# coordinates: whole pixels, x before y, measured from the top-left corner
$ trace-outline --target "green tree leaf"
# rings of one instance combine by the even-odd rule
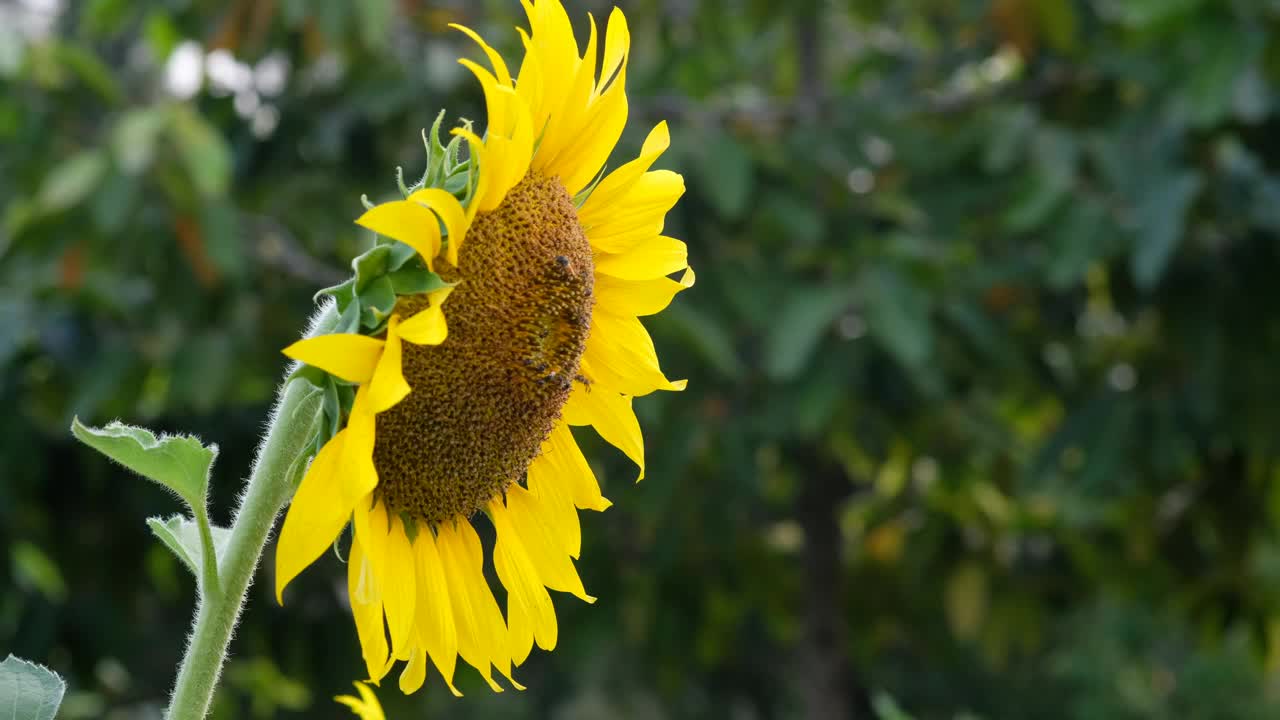
[[[39,665],[9,655],[0,665],[0,720],[53,720],[64,695],[66,686],[62,678],[55,673]]]
[[[225,193],[230,181],[232,165],[231,153],[224,139],[209,122],[186,106],[175,106],[169,129],[195,189],[202,196],[219,196]]]
[[[81,441],[131,470],[168,488],[177,494],[194,509],[203,511],[210,470],[218,451],[216,444],[204,445],[196,438],[189,436],[171,436],[159,438],[146,429],[126,425],[117,421],[99,429],[85,426],[76,417],[71,426],[73,434]]]
[[[201,577],[202,545],[197,522],[188,517],[178,513],[166,519],[158,517],[147,518],[147,523],[154,535],[178,557],[196,577]],[[215,555],[219,562],[229,541],[231,533],[230,529],[211,525],[211,532]]]
[[[56,212],[70,208],[81,202],[99,183],[107,169],[107,161],[104,153],[99,150],[87,150],[79,153],[57,166],[46,176],[41,184],[36,200],[40,209],[46,212]]]
[[[1187,211],[1202,185],[1202,179],[1196,171],[1186,171],[1158,179],[1146,193],[1136,213],[1139,233],[1137,246],[1131,258],[1131,270],[1135,283],[1143,289],[1150,289],[1158,283],[1183,236]]]
[[[765,371],[772,377],[779,379],[790,379],[798,375],[809,361],[823,334],[851,302],[851,293],[848,288],[827,286],[797,290],[789,296],[776,319],[768,338],[764,360]]]

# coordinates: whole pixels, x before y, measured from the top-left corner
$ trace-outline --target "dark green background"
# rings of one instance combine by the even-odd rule
[[[1280,377],[1280,242],[1280,2],[1259,0],[799,0],[795,2],[668,0],[627,4],[633,35],[630,126],[620,152],[633,153],[654,121],[669,119],[674,145],[660,165],[684,172],[689,189],[666,228],[688,242],[699,284],[649,323],[669,377],[689,377],[689,391],[638,400],[649,456],[648,479],[636,486],[627,460],[591,437],[586,449],[615,508],[584,516],[583,578],[598,604],[558,596],[562,646],[520,668],[529,691],[492,696],[472,670],[460,670],[461,701],[434,678],[413,698],[382,690],[390,718],[905,718],[1268,718],[1280,716]],[[299,335],[316,289],[332,282],[369,239],[353,225],[362,195],[394,197],[394,166],[421,172],[420,130],[440,111],[482,120],[480,89],[452,60],[476,52],[447,22],[468,22],[514,59],[519,6],[510,2],[102,0],[38,3],[0,2],[0,650],[48,663],[71,681],[65,718],[147,716],[165,699],[192,609],[193,582],[142,522],[177,510],[176,500],[73,443],[66,429],[73,415],[197,433],[223,448],[214,476],[214,520],[225,524],[284,362],[277,350]],[[283,610],[272,601],[268,569],[254,586],[218,703],[217,717],[341,717],[331,698],[362,672],[339,563],[329,555],[296,583]],[[187,39],[248,65],[283,58],[290,68],[281,92],[236,101],[210,84],[188,101],[164,91],[165,58]],[[605,4],[570,2],[573,16],[608,14]]]

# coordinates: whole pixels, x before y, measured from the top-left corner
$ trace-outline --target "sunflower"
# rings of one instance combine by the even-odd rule
[[[685,190],[680,174],[650,168],[670,143],[665,122],[650,131],[638,157],[607,172],[603,169],[628,119],[625,85],[630,38],[623,12],[613,9],[600,48],[593,18],[586,47],[580,53],[569,18],[558,0],[523,2],[531,30],[519,29],[525,54],[514,76],[499,53],[468,27],[453,26],[476,42],[487,63],[459,60],[480,81],[488,120],[483,137],[464,122],[447,149],[437,139],[439,119],[427,140],[428,173],[400,199],[370,207],[356,222],[388,240],[355,262],[356,277],[334,290],[344,330],[300,340],[283,351],[326,377],[328,426],[285,518],[276,556],[277,594],[352,525],[348,570],[349,597],[369,679],[378,683],[401,659],[400,689],[411,694],[424,683],[428,657],[453,692],[458,657],[477,670],[495,692],[494,670],[520,689],[511,672],[538,647],[553,650],[559,631],[549,590],[591,601],[573,564],[582,547],[577,511],[609,507],[569,427],[589,425],[644,470],[644,447],[631,399],[659,390],[682,390],[685,382],[668,380],[660,368],[653,343],[638,317],[657,313],[693,281],[683,242],[663,235],[664,217]],[[476,529],[482,522],[492,527],[492,567],[505,590],[505,617],[485,576],[485,545]]]

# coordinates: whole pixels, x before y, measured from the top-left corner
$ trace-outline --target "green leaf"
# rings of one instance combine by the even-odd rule
[[[55,673],[37,664],[9,655],[0,665],[0,720],[53,720],[62,700],[66,688],[65,681]]]
[[[189,436],[170,436],[159,438],[146,429],[126,425],[117,421],[99,429],[85,426],[76,417],[70,429],[78,439],[129,469],[174,491],[193,509],[204,509],[210,469],[219,449],[213,444],[205,446],[196,438]]]
[[[232,166],[231,152],[224,139],[208,121],[185,105],[174,106],[172,120],[169,126],[173,140],[195,189],[202,196],[219,196],[225,194],[230,182]]]
[[[1151,289],[1158,283],[1183,236],[1187,211],[1202,185],[1202,178],[1197,171],[1185,171],[1155,179],[1137,208],[1138,242],[1131,259],[1131,271],[1135,282],[1141,289]]]
[[[896,273],[885,268],[864,275],[863,289],[867,307],[868,330],[897,361],[909,369],[918,369],[924,365],[932,350],[932,339],[929,317],[930,310],[927,296],[922,290],[906,282]]]
[[[195,577],[200,578],[202,563],[202,547],[198,524],[192,519],[182,514],[176,514],[166,519],[155,517],[148,518],[146,522],[155,536],[173,552],[175,556],[185,564]],[[231,529],[210,525],[216,560],[220,560],[230,539]]]
[[[40,209],[46,212],[58,212],[77,205],[83,200],[98,186],[108,167],[107,160],[103,152],[95,149],[82,151],[58,165],[45,177],[40,187],[36,200]]]
[[[766,342],[764,361],[765,372],[775,379],[785,380],[795,378],[807,365],[823,335],[841,313],[847,309],[852,299],[849,288],[828,286],[803,288],[789,294],[780,312],[775,319]]]
[[[112,130],[110,142],[117,164],[124,173],[132,175],[142,172],[151,162],[158,144],[159,137],[168,116],[157,108],[142,108],[128,111],[121,116]]]
[[[710,202],[720,215],[731,220],[739,218],[745,210],[752,191],[753,177],[753,162],[744,147],[730,135],[718,132],[701,154],[697,167],[700,177],[700,186]]]
[[[10,557],[15,577],[20,585],[33,587],[51,600],[60,602],[67,596],[67,587],[61,571],[56,563],[43,551],[35,545],[28,542],[18,541],[12,547]]]

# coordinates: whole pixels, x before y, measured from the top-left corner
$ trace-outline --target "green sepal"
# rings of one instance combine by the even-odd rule
[[[373,280],[359,295],[359,300],[361,307],[361,325],[372,331],[380,327],[393,312],[397,299],[396,293],[391,280],[388,276],[383,275]]]
[[[434,186],[446,173],[447,148],[439,141],[439,133],[446,113],[441,109],[429,132],[424,130],[423,139],[427,157],[426,169],[423,176],[418,185],[422,187]]]
[[[199,579],[202,566],[202,545],[197,522],[183,514],[175,514],[166,519],[155,517],[148,518],[146,522],[156,537]],[[231,536],[230,529],[210,524],[210,528],[216,561],[220,561]]]
[[[399,513],[405,533],[411,544],[415,541],[419,530],[416,520],[413,516],[408,513]]]
[[[458,159],[463,138],[460,136],[453,136],[448,146],[443,149],[444,161],[441,174],[441,177],[445,177],[455,174],[461,167],[467,165],[467,160],[460,163]]]
[[[465,205],[474,191],[470,181],[471,177],[470,173],[464,172],[453,175],[446,179],[443,186],[446,191],[456,196],[461,196]]]
[[[318,291],[313,297],[313,301],[318,302],[323,296],[327,295],[334,298],[340,312],[346,309],[351,300],[355,297],[355,278],[352,277],[341,283]]]
[[[432,292],[453,285],[444,280],[437,274],[424,268],[407,267],[393,272],[388,275],[396,295],[401,296],[419,294]]]
[[[202,514],[206,507],[206,495],[211,467],[218,454],[217,444],[204,445],[193,436],[167,436],[159,438],[146,429],[113,422],[102,428],[87,427],[75,417],[70,429],[76,438],[125,467],[171,490],[184,500],[195,511]]]
[[[352,260],[352,268],[355,274],[354,281],[354,293],[358,296],[362,295],[367,286],[378,278],[387,273],[392,244],[377,244]]]
[[[607,166],[604,166],[599,172],[593,181],[585,188],[578,193],[573,199],[574,207],[580,209],[585,203],[589,197],[606,175]]]
[[[323,388],[324,394],[322,407],[324,418],[320,433],[320,448],[339,432],[342,415],[342,409],[337,385],[331,376]]]
[[[53,720],[59,708],[66,690],[66,683],[60,676],[44,667],[9,654],[0,665],[0,716],[6,720]]]
[[[286,379],[286,384],[291,381],[297,379],[301,379],[307,382],[317,389],[324,389],[328,382],[329,374],[322,370],[311,365],[300,364]]]
[[[392,272],[401,269],[410,261],[417,257],[417,251],[408,245],[397,241],[390,245],[390,254],[387,260],[387,271]]]
[[[362,310],[361,306],[362,304],[358,299],[350,304],[340,315],[338,320],[331,333],[358,333],[360,319]]]

